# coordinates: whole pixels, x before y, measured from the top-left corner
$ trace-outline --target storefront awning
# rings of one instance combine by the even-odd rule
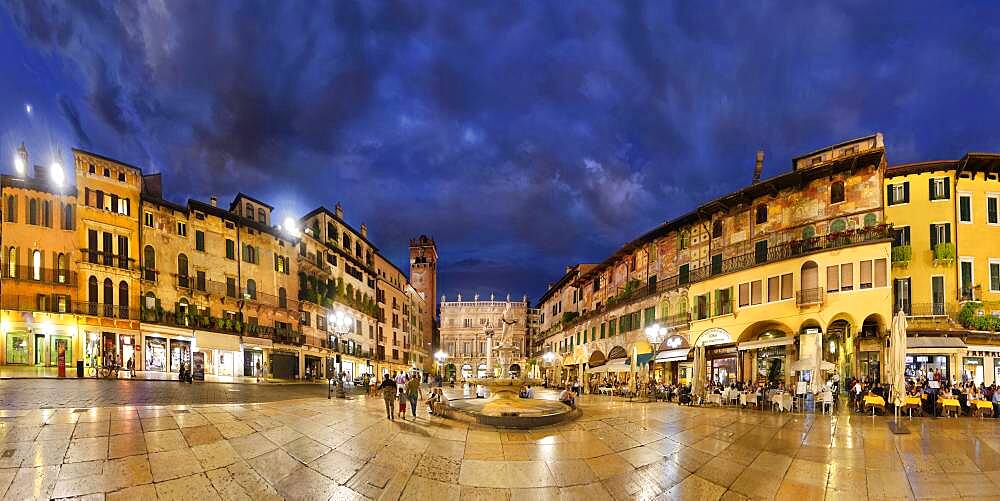
[[[649,361],[654,357],[653,353],[645,353],[636,355],[636,363],[637,363],[636,367],[640,367],[644,365],[649,363]],[[629,365],[631,364],[631,358],[626,359],[626,364]]]
[[[769,347],[784,346],[794,344],[794,337],[781,337],[779,338],[774,338],[750,341],[739,343],[738,350],[742,351]]]
[[[197,331],[195,336],[196,344],[198,349],[211,349],[237,352],[240,351],[240,344],[238,336],[202,331]]]
[[[627,359],[623,358],[619,358],[615,359],[609,360],[607,364],[598,368],[603,372],[628,372],[630,369],[627,363]]]
[[[687,360],[691,350],[690,348],[682,348],[678,349],[660,351],[655,358],[655,362],[662,362],[685,361]]]
[[[936,348],[959,349],[967,349],[967,345],[959,338],[953,337],[907,337],[907,349]]]

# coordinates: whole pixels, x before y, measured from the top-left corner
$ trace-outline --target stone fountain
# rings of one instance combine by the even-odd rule
[[[465,378],[469,384],[487,387],[490,394],[486,399],[461,399],[448,402],[452,408],[474,418],[478,423],[504,427],[523,428],[546,425],[561,421],[574,414],[571,409],[558,401],[539,399],[524,399],[517,395],[522,386],[536,387],[542,384],[542,379],[529,377],[524,369],[515,376],[509,372],[510,364],[517,362],[519,367],[526,368],[525,359],[514,355],[518,349],[513,342],[510,326],[515,323],[510,314],[511,305],[509,301],[500,319],[501,332],[497,337],[494,327],[488,322],[484,327],[484,335],[486,336],[487,376]],[[499,367],[494,367],[494,353],[499,363]]]

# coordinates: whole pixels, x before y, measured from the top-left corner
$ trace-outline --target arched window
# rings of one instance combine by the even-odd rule
[[[38,203],[36,199],[29,199],[28,206],[28,224],[34,225],[38,225]]]
[[[41,281],[42,269],[41,271],[42,258],[41,251],[36,249],[37,250],[32,251],[32,272],[31,279],[37,281]]]
[[[256,299],[256,283],[254,279],[248,279],[246,289],[247,294],[250,299]]]
[[[283,308],[287,308],[287,293],[285,287],[280,287],[278,290],[278,299],[279,307]]]
[[[18,262],[17,249],[13,246],[9,248],[8,255],[8,278],[17,278],[17,268]]]
[[[110,278],[106,278],[103,283],[103,301],[104,299],[103,315],[109,317],[113,316],[114,294],[114,285]]]
[[[16,214],[17,216],[17,202],[16,197],[12,196],[8,196],[6,199],[6,222],[17,222]]]
[[[56,276],[57,282],[62,284],[67,282],[67,271],[66,256],[62,253],[58,253],[56,261]]]
[[[62,224],[61,228],[64,230],[73,230],[75,227],[75,223],[73,210],[73,206],[70,204],[64,204],[62,212]]]
[[[91,276],[88,281],[88,313],[95,316],[97,313],[97,304],[100,302],[99,297],[98,282],[95,276]]]
[[[818,303],[821,299],[821,290],[818,283],[818,265],[813,261],[807,261],[800,267],[800,288],[798,302],[800,304],[813,304]]]
[[[42,204],[41,224],[46,227],[51,227],[51,202],[45,199]]]
[[[830,203],[833,204],[843,202],[845,201],[845,187],[843,181],[838,181],[831,184],[830,199]]]
[[[155,249],[150,245],[145,245],[143,252],[143,270],[144,279],[148,281],[156,281],[156,268]]]
[[[119,283],[119,299],[118,303],[119,309],[119,318],[129,318],[129,284],[124,280]]]
[[[189,287],[188,260],[185,254],[179,254],[177,262],[177,269],[178,285],[182,287]]]

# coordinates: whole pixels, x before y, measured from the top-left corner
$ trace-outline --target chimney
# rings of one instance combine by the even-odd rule
[[[756,153],[755,167],[752,182],[752,184],[756,184],[760,181],[762,172],[764,157],[765,155],[763,150],[758,150]]]
[[[217,196],[213,195],[211,196],[210,197],[210,205],[213,207],[217,207],[218,200]]]
[[[362,238],[367,238],[367,227],[365,223],[360,224],[360,233]]]
[[[335,206],[335,210],[334,211],[337,218],[343,220],[343,210],[342,205],[338,201]]]

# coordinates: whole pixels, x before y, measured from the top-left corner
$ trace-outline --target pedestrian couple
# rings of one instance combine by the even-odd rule
[[[399,416],[405,420],[406,403],[409,402],[413,418],[416,418],[416,409],[418,399],[422,398],[422,392],[418,378],[407,376],[401,376],[394,380],[386,373],[382,382],[379,388],[381,390],[385,405],[388,419],[394,420],[395,416],[395,404],[398,397],[399,401]]]

